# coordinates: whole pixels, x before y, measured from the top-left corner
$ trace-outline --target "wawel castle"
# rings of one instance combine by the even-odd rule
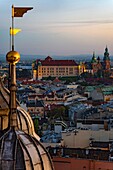
[[[44,59],[46,60],[42,60],[38,59],[34,62],[32,63],[33,79],[35,80],[39,80],[43,78],[44,77],[50,77],[48,76],[55,77],[68,77],[77,76],[85,72],[89,72],[93,75],[97,75],[96,76],[100,75],[101,77],[105,76],[109,76],[111,71],[110,66],[110,59],[109,54],[107,46],[105,49],[104,56],[102,62],[99,56],[96,59],[94,52],[91,61],[89,62],[79,63],[81,64],[76,63],[76,61],[72,60],[55,60],[53,59],[49,56]]]
[[[39,80],[43,78],[41,77],[50,77],[48,76],[55,77],[59,77],[74,76],[78,75],[78,64],[73,60],[54,60],[49,56],[44,59],[46,60],[37,60],[32,64],[33,72],[33,78],[34,80],[38,79]]]

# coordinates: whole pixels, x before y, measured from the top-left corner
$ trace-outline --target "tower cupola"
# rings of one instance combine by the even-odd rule
[[[93,52],[93,56],[91,62],[92,63],[96,63],[97,61],[97,60],[95,56],[95,52]]]
[[[110,60],[109,54],[107,46],[106,46],[104,54],[104,58],[103,59],[104,61],[109,60]]]

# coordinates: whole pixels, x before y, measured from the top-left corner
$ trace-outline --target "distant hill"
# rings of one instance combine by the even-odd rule
[[[0,54],[0,61],[6,61],[6,55],[4,54]]]
[[[51,56],[52,58],[57,60],[60,59],[65,59],[63,60],[67,59],[70,60],[83,61],[87,61],[91,60],[92,56],[93,55],[87,54],[83,54],[85,55],[82,54],[80,55],[75,55],[63,56],[59,56],[55,55]],[[44,59],[48,56],[42,55],[25,55],[21,54],[21,58],[20,61],[32,61],[38,59]],[[5,62],[6,60],[6,55],[4,54],[0,54],[0,61]],[[103,59],[103,55],[95,55],[98,56],[102,59]],[[113,56],[110,56],[111,60],[112,62],[113,60]]]
[[[68,60],[79,60],[80,61],[81,60],[86,61],[84,60],[89,60],[93,57],[90,55],[76,55],[62,56],[52,55],[54,56],[50,56],[54,59],[57,60],[63,60],[61,59]],[[21,60],[33,60],[31,61],[38,59],[44,59],[48,56],[40,55],[21,55]]]

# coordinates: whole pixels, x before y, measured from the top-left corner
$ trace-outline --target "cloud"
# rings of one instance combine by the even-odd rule
[[[59,23],[64,24],[109,24],[113,23],[113,20],[81,20],[77,21],[68,21],[64,22],[66,21],[60,22],[58,23],[61,24]]]

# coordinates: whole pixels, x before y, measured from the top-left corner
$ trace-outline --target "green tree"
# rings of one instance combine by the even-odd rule
[[[34,118],[34,125],[35,131],[38,135],[39,123],[37,117],[35,120]]]
[[[53,120],[59,118],[62,120],[64,120],[65,116],[65,112],[66,110],[64,106],[60,106],[60,107],[55,108],[49,111],[48,114],[47,114],[51,121],[53,118]]]
[[[81,77],[86,78],[91,78],[92,76],[92,74],[88,72],[83,72],[81,75]]]

